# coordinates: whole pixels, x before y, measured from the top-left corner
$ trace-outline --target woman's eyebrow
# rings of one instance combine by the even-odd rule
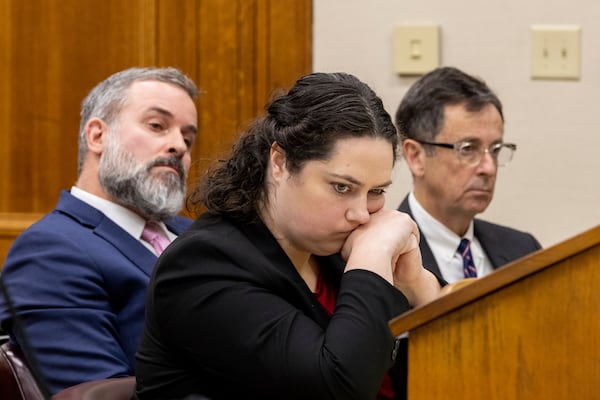
[[[347,175],[343,175],[334,173],[331,173],[332,176],[337,178],[346,180],[358,186],[364,186],[364,184],[355,178],[351,176]],[[389,180],[384,183],[379,185],[375,185],[375,187],[386,187],[391,185],[393,181]]]

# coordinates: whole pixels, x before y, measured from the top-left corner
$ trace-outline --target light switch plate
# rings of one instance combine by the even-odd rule
[[[581,27],[574,25],[531,25],[531,77],[534,79],[579,79],[581,74],[580,70],[581,58]]]
[[[394,72],[400,75],[422,75],[440,66],[440,34],[438,25],[401,25],[396,27],[393,33],[393,66]]]

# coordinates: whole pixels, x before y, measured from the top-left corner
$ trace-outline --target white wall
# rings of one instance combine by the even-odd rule
[[[518,149],[512,163],[499,171],[494,200],[486,212],[479,217],[533,233],[545,247],[569,238],[600,223],[600,52],[600,2],[595,0],[500,0],[492,1],[470,0],[314,0],[314,71],[343,71],[352,73],[370,85],[381,97],[392,116],[405,91],[416,78],[397,77],[392,70],[391,38],[394,27],[403,23],[435,23],[441,27],[441,64],[454,66],[483,78],[502,100],[506,119],[505,140],[518,143]],[[576,24],[582,27],[582,78],[577,81],[532,81],[529,76],[529,29],[531,24]],[[401,160],[395,173],[393,187],[388,192],[387,207],[396,207],[413,184],[405,164]]]

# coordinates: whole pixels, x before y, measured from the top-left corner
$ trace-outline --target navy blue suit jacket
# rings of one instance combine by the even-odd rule
[[[537,250],[541,249],[541,245],[531,234],[488,222],[478,219],[474,219],[474,235],[479,241],[482,247],[489,259],[494,269],[502,266]],[[420,239],[420,249],[424,266],[438,276],[442,275],[431,250],[427,242],[427,238],[422,235]],[[407,213],[412,217],[412,213],[406,196],[397,210]]]
[[[63,191],[55,209],[25,231],[15,240],[8,254],[2,271],[4,281],[16,308],[26,335],[52,393],[81,382],[103,378],[134,375],[134,356],[143,327],[147,285],[157,258],[155,254],[98,210],[73,196],[67,191]],[[0,322],[3,328],[11,334],[11,340],[22,343],[22,339],[14,334],[12,317],[4,302],[0,300]],[[166,224],[169,230],[178,235],[192,223],[190,219],[177,216]]]

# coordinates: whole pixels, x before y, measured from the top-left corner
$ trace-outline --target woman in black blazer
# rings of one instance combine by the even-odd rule
[[[189,229],[168,247],[157,263],[149,288],[145,330],[136,357],[137,395],[138,400],[195,398],[224,399],[390,399],[405,388],[395,388],[390,369],[395,362],[396,342],[389,330],[387,321],[410,308],[432,300],[439,295],[440,281],[422,266],[416,225],[406,214],[384,208],[384,197],[396,158],[398,135],[381,101],[371,89],[352,75],[341,73],[316,73],[300,78],[288,93],[275,98],[268,106],[266,114],[255,121],[234,146],[231,157],[216,164],[190,198],[191,204],[202,204],[208,209]]]

